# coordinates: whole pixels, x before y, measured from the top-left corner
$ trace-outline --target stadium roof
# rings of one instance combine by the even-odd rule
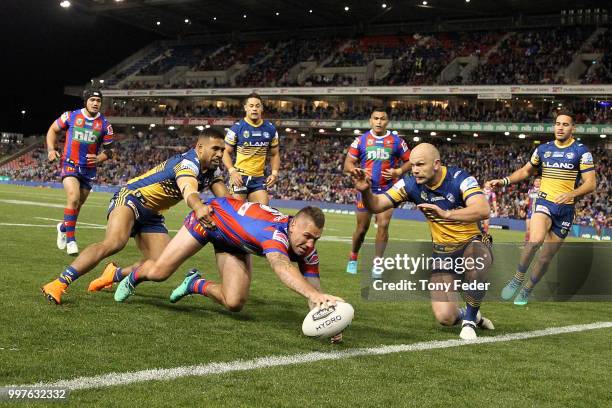
[[[181,35],[216,34],[251,31],[292,30],[318,27],[361,26],[369,24],[390,24],[416,22],[436,22],[444,20],[504,17],[525,14],[557,14],[564,10],[590,10],[605,8],[610,2],[603,0],[430,0],[349,0],[341,1],[319,0],[162,0],[71,0],[77,7],[90,13],[101,14],[170,37]]]

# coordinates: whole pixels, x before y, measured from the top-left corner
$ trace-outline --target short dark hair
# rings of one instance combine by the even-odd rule
[[[555,120],[558,116],[565,115],[563,116],[568,116],[571,118],[572,122],[572,124],[574,124],[575,116],[573,112],[568,109],[561,109],[556,112]]]
[[[302,216],[308,216],[313,222],[317,228],[322,229],[325,224],[325,216],[323,212],[319,207],[308,206],[301,209],[295,216],[295,218]]]
[[[387,108],[383,106],[376,106],[372,108],[371,113],[372,115],[375,112],[383,112],[387,114]]]
[[[205,138],[219,139],[223,139],[225,138],[224,134],[220,131],[216,129],[211,127],[212,128],[206,128],[199,134],[198,139]]]
[[[253,92],[251,93],[245,97],[244,102],[243,104],[247,105],[246,104],[248,100],[248,99],[252,98],[256,98],[257,99],[262,103],[263,103],[263,101],[261,97],[258,93]]]

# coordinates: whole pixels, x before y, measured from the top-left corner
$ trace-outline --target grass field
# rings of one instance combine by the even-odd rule
[[[111,292],[87,294],[87,284],[100,273],[103,264],[71,286],[60,307],[48,304],[38,288],[58,275],[72,259],[55,247],[55,225],[62,215],[64,196],[61,190],[42,189],[0,185],[0,223],[2,231],[0,286],[2,311],[0,315],[0,385],[46,383],[105,374],[218,363],[314,352],[326,353],[364,348],[458,339],[458,328],[441,328],[435,323],[428,302],[367,302],[360,297],[360,279],[344,272],[354,218],[346,215],[328,215],[326,233],[318,245],[323,288],[329,293],[341,296],[355,306],[356,316],[341,346],[302,337],[300,326],[307,309],[304,299],[284,288],[262,259],[255,259],[250,299],[242,312],[231,314],[204,297],[190,297],[173,306],[167,301],[171,291],[183,278],[183,271],[194,265],[214,280],[217,275],[210,248],[205,248],[165,283],[142,283],[134,297],[124,304],[115,303]],[[151,381],[72,391],[67,406],[132,407],[203,406],[361,407],[432,406],[519,406],[582,407],[609,406],[612,386],[610,328],[527,339],[380,355],[367,355],[330,361],[320,361],[158,381],[154,376]],[[485,302],[483,312],[496,323],[496,331],[480,335],[493,336],[563,326],[612,321],[612,302],[535,302],[521,309],[509,303]],[[102,238],[107,206],[110,194],[93,193],[79,216],[77,236],[80,248]],[[426,224],[394,220],[390,236],[407,239],[429,239]],[[166,215],[168,229],[177,230],[187,210],[182,203]],[[132,241],[125,250],[112,258],[125,266],[139,257]],[[522,240],[521,232],[493,231],[496,242]],[[42,403],[24,402],[17,406],[41,406]]]

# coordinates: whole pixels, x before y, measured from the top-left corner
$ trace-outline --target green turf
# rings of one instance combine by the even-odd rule
[[[285,288],[268,268],[264,259],[255,259],[250,299],[242,312],[231,314],[204,297],[190,297],[173,306],[167,301],[171,290],[182,281],[184,270],[197,265],[208,277],[217,278],[210,249],[206,247],[165,283],[143,283],[125,304],[115,304],[111,292],[87,294],[87,284],[100,273],[102,265],[70,287],[61,306],[47,304],[38,288],[57,276],[72,259],[55,248],[54,220],[62,218],[63,191],[0,185],[0,220],[3,232],[0,281],[0,385],[24,384],[108,373],[209,363],[318,351],[325,351],[458,338],[458,329],[438,327],[426,302],[367,302],[360,297],[360,279],[344,272],[354,218],[346,215],[328,215],[326,236],[336,238],[319,242],[322,283],[326,291],[343,297],[355,306],[356,316],[341,345],[336,346],[302,337],[300,327],[307,310],[305,300]],[[609,341],[611,329],[520,341],[323,362],[211,376],[72,392],[69,406],[316,406],[485,406],[604,406],[612,388],[609,365],[612,355]],[[495,322],[497,330],[489,335],[611,320],[612,303],[578,302],[568,303],[536,302],[520,309],[508,303],[486,302],[482,310]],[[104,224],[109,194],[93,193],[79,216],[79,222]],[[407,239],[426,239],[430,236],[424,223],[393,220],[390,235]],[[102,238],[104,230],[78,228],[77,237],[81,248]],[[177,230],[188,209],[181,203],[166,214],[168,229]],[[113,259],[124,265],[139,258],[133,242]],[[496,242],[522,240],[522,232],[493,231]],[[17,200],[60,205],[56,208],[22,203],[7,203],[2,200]],[[5,224],[27,224],[52,226],[11,226]]]

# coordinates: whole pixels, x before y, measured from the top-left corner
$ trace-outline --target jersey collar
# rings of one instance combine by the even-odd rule
[[[95,117],[90,117],[88,111],[84,108],[81,109],[81,114],[88,120],[94,120],[96,119],[100,116],[100,112],[97,113]]]
[[[565,145],[559,145],[557,141],[558,140],[554,140],[554,143],[557,148],[566,148],[571,146],[576,140],[573,137],[572,140],[569,144]]]
[[[374,138],[381,139],[386,137],[390,135],[390,131],[387,130],[385,134],[381,136],[376,135],[373,130],[374,129],[370,129],[369,131],[370,135],[374,137]]]
[[[258,124],[256,124],[249,119],[248,117],[244,117],[244,121],[250,125],[254,127],[259,127],[263,125],[264,121],[265,120],[261,119],[260,120]]]
[[[442,166],[442,176],[439,182],[435,185],[430,187],[431,186],[426,186],[431,190],[435,190],[441,186],[445,179],[447,175],[447,168],[446,166]]]

